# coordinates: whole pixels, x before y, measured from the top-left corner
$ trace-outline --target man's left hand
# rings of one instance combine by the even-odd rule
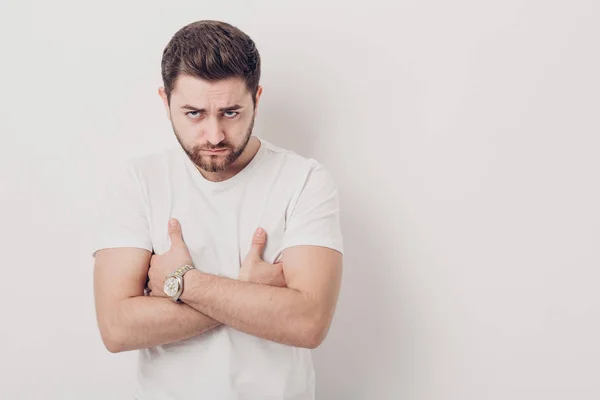
[[[242,264],[240,269],[238,279],[242,281],[247,281],[267,285],[281,287],[287,287],[283,269],[283,262],[271,264],[263,260],[262,255],[266,245],[266,232],[261,228],[256,230],[253,236],[250,250]]]
[[[189,264],[193,265],[191,256],[188,248],[183,240],[181,226],[178,220],[173,218],[169,224],[168,230],[171,241],[171,247],[169,251],[161,255],[153,254],[150,260],[150,268],[148,272],[148,281],[147,286],[150,291],[150,296],[156,296],[167,297],[163,290],[163,284],[166,277],[176,269],[185,264]]]

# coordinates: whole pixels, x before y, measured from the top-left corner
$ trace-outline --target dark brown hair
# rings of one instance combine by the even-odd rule
[[[170,105],[170,99],[177,77],[181,74],[197,77],[210,82],[236,77],[243,78],[255,104],[257,90],[260,78],[260,57],[257,49],[251,38],[239,29],[225,22],[209,20],[203,20],[188,24],[176,32],[164,49],[161,64],[161,74],[167,97]]]

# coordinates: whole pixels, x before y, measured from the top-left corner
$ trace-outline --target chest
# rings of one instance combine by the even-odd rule
[[[250,248],[253,233],[259,226],[266,230],[267,242],[263,257],[266,262],[274,263],[280,255],[293,193],[284,187],[254,185],[251,190],[248,186],[221,193],[206,193],[187,187],[166,194],[153,196],[150,211],[150,227],[154,253],[161,254],[170,250],[170,240],[167,229],[169,218],[177,218],[181,223],[183,239],[188,247],[195,266],[204,272],[236,278],[240,267]]]

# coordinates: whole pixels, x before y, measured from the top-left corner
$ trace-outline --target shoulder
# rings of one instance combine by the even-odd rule
[[[270,159],[268,163],[272,166],[276,165],[281,172],[288,177],[294,177],[296,181],[299,179],[304,182],[310,179],[312,180],[333,179],[330,173],[323,163],[313,158],[302,156],[294,151],[277,146],[270,142],[261,139],[266,148],[266,157]]]
[[[336,200],[338,188],[333,175],[323,163],[313,158],[303,156],[291,150],[281,148],[266,141],[266,157],[271,158],[262,165],[266,166],[264,173],[266,175],[272,174],[277,176],[278,187],[285,188],[290,197],[291,203],[294,207],[301,198],[308,207],[309,205],[329,199]]]

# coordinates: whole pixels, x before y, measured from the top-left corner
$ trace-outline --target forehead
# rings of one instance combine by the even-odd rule
[[[242,79],[237,77],[213,82],[209,82],[200,78],[187,75],[180,75],[177,79],[172,94],[172,101],[178,104],[193,104],[199,106],[205,106],[207,102],[216,103],[223,103],[223,105],[238,104],[247,100],[252,100],[245,83]]]

